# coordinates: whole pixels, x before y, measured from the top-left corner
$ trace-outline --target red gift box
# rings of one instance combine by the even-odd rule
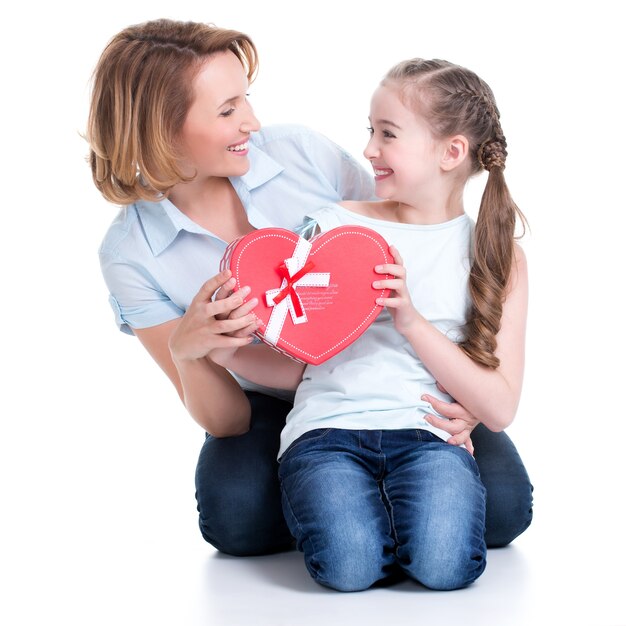
[[[253,311],[261,323],[256,335],[274,348],[301,362],[316,365],[327,360],[351,344],[368,328],[383,308],[376,304],[376,298],[389,296],[389,289],[373,289],[372,282],[389,276],[375,273],[374,266],[393,262],[387,242],[375,231],[361,226],[342,226],[318,235],[308,241],[288,230],[276,228],[259,229],[232,242],[228,247],[221,262],[221,269],[230,268],[236,281],[235,290],[245,286],[252,288],[248,298],[258,298],[259,302]]]

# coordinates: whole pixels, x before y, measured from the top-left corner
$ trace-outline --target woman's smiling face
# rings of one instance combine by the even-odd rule
[[[249,170],[248,149],[248,139],[251,132],[259,130],[260,125],[247,99],[248,80],[244,67],[234,53],[228,51],[214,55],[205,61],[193,80],[194,97],[179,136],[178,145],[181,155],[181,164],[186,174],[197,174],[197,178],[240,176]]]

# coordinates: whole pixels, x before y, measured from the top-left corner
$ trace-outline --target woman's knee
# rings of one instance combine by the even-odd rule
[[[493,433],[480,424],[474,431],[475,456],[487,494],[486,517],[486,541],[489,548],[506,546],[528,528],[532,521],[533,513],[533,489],[527,472],[516,448],[505,432]]]
[[[236,438],[217,440],[208,438],[201,453],[196,472],[196,495],[200,530],[205,540],[222,552],[238,556],[267,554],[290,549],[294,544],[284,520],[280,498],[280,489],[277,477],[276,449],[272,445],[270,451],[263,438],[253,441]]]
[[[509,544],[529,527],[533,518],[533,508],[532,487],[529,483],[521,488],[499,489],[492,488],[487,490],[487,506],[485,539],[489,548],[503,547]]]
[[[204,520],[200,517],[199,524],[201,533],[204,539],[219,551],[234,556],[258,556],[287,551],[294,548],[294,541],[283,522],[278,522],[274,525],[264,527],[239,525],[235,526],[220,525],[213,520]]]

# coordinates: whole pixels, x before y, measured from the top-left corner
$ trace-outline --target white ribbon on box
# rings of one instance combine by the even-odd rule
[[[266,291],[266,303],[273,308],[264,333],[264,339],[275,346],[280,336],[288,310],[294,324],[301,324],[307,322],[306,312],[296,291],[298,286],[317,287],[328,287],[330,282],[330,272],[307,272],[290,286],[290,282],[284,277],[280,288]],[[285,259],[284,263],[290,278],[296,275],[306,264],[312,246],[308,241],[300,237],[297,243],[292,258]],[[290,290],[278,303],[274,300],[286,287]],[[294,308],[294,296],[299,301]],[[298,315],[296,308],[300,309],[302,315]]]

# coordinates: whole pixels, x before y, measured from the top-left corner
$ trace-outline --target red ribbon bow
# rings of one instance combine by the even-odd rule
[[[278,273],[283,279],[287,280],[287,284],[281,290],[273,299],[274,303],[278,304],[288,296],[291,296],[291,300],[297,317],[301,317],[303,315],[303,311],[300,300],[294,288],[296,282],[313,269],[314,265],[313,261],[309,261],[297,272],[292,276],[289,275],[288,269],[285,263],[282,263],[278,268]]]

